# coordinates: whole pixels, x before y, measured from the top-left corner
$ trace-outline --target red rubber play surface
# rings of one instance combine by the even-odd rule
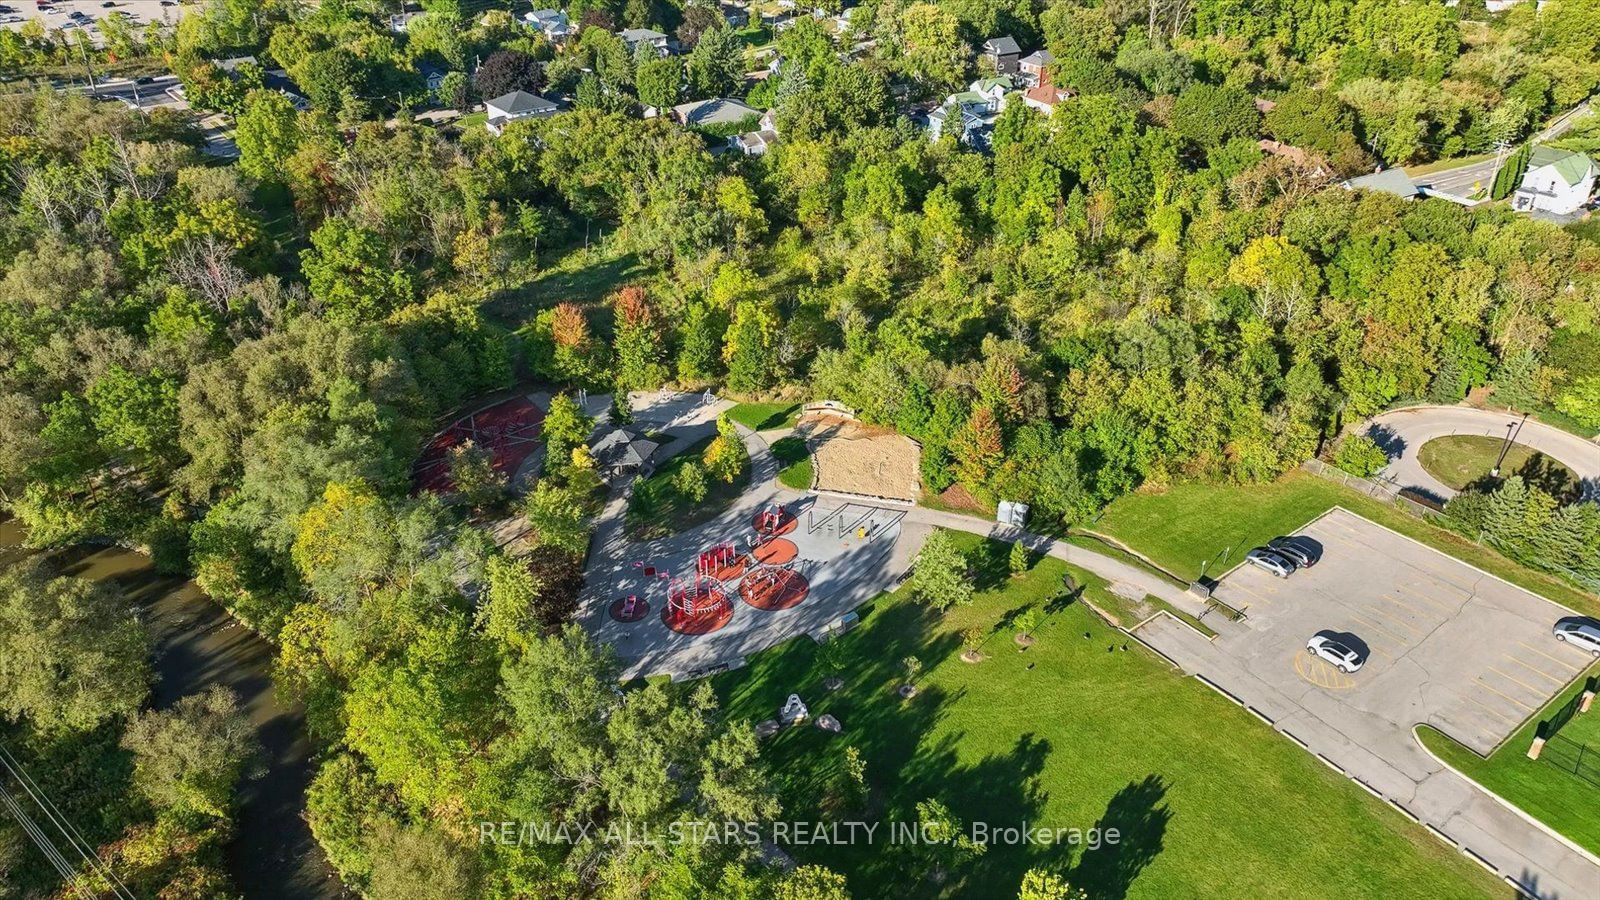
[[[630,605],[630,597],[620,597],[609,606],[609,613],[612,619],[620,623],[630,623],[640,621],[648,615],[650,607],[648,602],[641,597],[631,598],[634,602]]]
[[[427,445],[413,467],[413,483],[417,491],[447,492],[454,489],[449,474],[449,453],[453,448],[470,441],[492,453],[494,469],[509,478],[537,447],[544,412],[524,396],[518,395],[461,417],[440,433]]]
[[[797,572],[785,569],[765,569],[751,574],[741,581],[739,591],[741,598],[749,605],[765,611],[775,611],[787,609],[797,606],[805,600],[809,591],[808,581]]]
[[[797,545],[793,541],[783,538],[775,538],[757,547],[752,554],[756,562],[768,565],[783,565],[795,559],[798,553]]]

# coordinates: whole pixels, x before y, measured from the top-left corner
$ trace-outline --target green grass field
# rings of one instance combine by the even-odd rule
[[[704,451],[714,438],[709,436],[670,458],[637,486],[626,510],[625,529],[631,539],[651,539],[678,532],[713,518],[732,503],[750,484],[750,468],[748,461],[739,475],[731,484],[707,476],[708,490],[703,500],[696,502],[678,490],[675,481],[679,471],[690,461],[700,462]]]
[[[1600,615],[1600,599],[1553,575],[1533,571],[1459,535],[1419,519],[1393,506],[1298,469],[1276,482],[1263,485],[1183,484],[1158,492],[1137,492],[1113,502],[1091,528],[1124,542],[1165,569],[1187,579],[1197,578],[1204,564],[1206,573],[1216,576],[1241,559],[1243,553],[1277,535],[1289,533],[1336,504],[1527,589],[1591,615]]]
[[[1525,757],[1538,725],[1582,690],[1584,678],[1579,680],[1547,705],[1496,752],[1486,759],[1440,732],[1424,725],[1417,730],[1423,743],[1432,752],[1459,771],[1592,852],[1600,854],[1600,785],[1580,778],[1561,767],[1580,764],[1591,778],[1600,778],[1600,707],[1575,716],[1557,733],[1560,740],[1552,741],[1538,762]],[[1581,764],[1578,760],[1576,746],[1588,745]]]
[[[1430,440],[1419,449],[1418,460],[1425,470],[1453,489],[1460,490],[1488,476],[1497,463],[1504,442],[1501,438],[1477,435],[1451,435]],[[1578,479],[1570,470],[1560,463],[1525,445],[1512,444],[1501,464],[1501,474],[1518,474],[1558,497],[1576,496],[1579,491]]]
[[[798,419],[802,404],[794,403],[740,403],[729,409],[726,414],[734,421],[752,430],[759,431],[781,428],[792,428]]]
[[[772,444],[771,449],[780,467],[778,477],[780,482],[791,489],[803,491],[810,489],[813,481],[813,462],[810,452],[803,439],[792,435],[780,439]]]
[[[1101,583],[1047,557],[1017,579],[1005,574],[1008,545],[959,534],[974,555],[981,590],[974,603],[940,618],[899,591],[868,604],[859,627],[840,638],[845,688],[827,693],[815,643],[802,637],[752,658],[748,667],[716,677],[714,685],[731,714],[757,720],[773,717],[789,692],[800,692],[814,716],[830,712],[843,722],[840,736],[807,727],[784,730],[764,746],[788,819],[915,821],[914,803],[937,797],[964,821],[1120,830],[1122,842],[1088,853],[1078,847],[996,844],[935,888],[910,848],[875,844],[789,847],[802,862],[819,862],[846,873],[855,896],[1011,897],[1028,867],[1054,867],[1093,897],[1271,897],[1383,896],[1482,897],[1501,892],[1489,875],[1223,698],[1180,674],[1096,617],[1078,598],[1107,602]],[[863,812],[836,787],[845,746],[861,751],[871,791]],[[1019,652],[1003,622],[1031,603],[1046,610],[1034,647]],[[959,632],[974,624],[990,630],[980,664],[961,662]],[[919,696],[904,702],[895,693],[908,654],[923,662]],[[1072,572],[1084,593],[1064,594],[1061,579]]]

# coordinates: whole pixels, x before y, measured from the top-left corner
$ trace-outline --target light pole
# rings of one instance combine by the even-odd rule
[[[1529,415],[1525,412],[1522,419],[1507,424],[1507,434],[1495,465],[1491,471],[1491,477],[1498,478],[1500,470],[1516,434],[1520,432],[1520,428]]]

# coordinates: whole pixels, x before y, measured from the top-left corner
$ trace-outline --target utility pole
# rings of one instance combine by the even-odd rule
[[[1505,458],[1514,441],[1515,435],[1519,433],[1528,416],[1525,412],[1520,420],[1507,424],[1507,434],[1495,465],[1491,471],[1491,477],[1498,477]]]

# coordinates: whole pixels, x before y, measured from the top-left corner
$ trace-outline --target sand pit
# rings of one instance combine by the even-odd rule
[[[920,450],[915,442],[891,430],[867,426],[850,419],[831,415],[810,415],[797,422],[796,430],[805,440],[812,454],[816,475],[816,488],[820,490],[907,501],[915,501],[920,489],[919,474]]]

